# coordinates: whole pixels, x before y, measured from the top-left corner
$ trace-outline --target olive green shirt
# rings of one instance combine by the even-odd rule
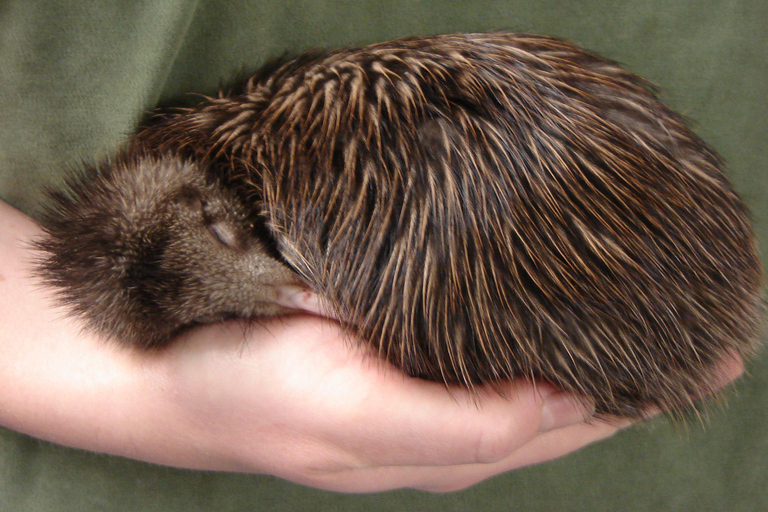
[[[66,170],[109,154],[130,134],[144,113],[161,103],[173,103],[189,92],[211,93],[243,70],[254,69],[268,59],[318,46],[327,48],[380,41],[404,35],[507,29],[562,36],[625,65],[632,71],[659,84],[669,105],[695,121],[694,129],[727,159],[733,182],[751,207],[762,248],[768,247],[768,3],[763,0],[477,0],[473,2],[412,0],[261,0],[106,0],[99,2],[68,0],[5,0],[0,3],[0,197],[34,216],[39,210],[42,186],[56,184]],[[407,490],[355,496],[308,489],[272,477],[186,471],[63,448],[0,429],[0,511],[140,511],[144,512],[349,510],[354,511],[691,511],[756,512],[768,510],[768,352],[763,351],[731,394],[727,409],[715,408],[705,426],[693,422],[684,430],[660,418],[556,461],[506,474],[459,493],[436,495]]]

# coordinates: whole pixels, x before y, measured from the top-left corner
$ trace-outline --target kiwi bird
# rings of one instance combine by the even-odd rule
[[[596,403],[597,414],[637,417],[650,408],[677,411],[714,387],[716,364],[730,353],[749,355],[756,349],[761,311],[761,270],[748,211],[724,173],[720,157],[659,100],[654,87],[615,63],[556,38],[514,33],[420,36],[329,52],[312,52],[270,65],[227,92],[189,108],[164,113],[136,133],[116,157],[71,180],[65,192],[55,193],[46,218],[41,273],[91,326],[135,346],[161,346],[187,326],[226,317],[278,314],[295,309],[326,311],[357,338],[409,375],[471,387],[519,377],[548,382]],[[92,219],[107,214],[103,225]]]

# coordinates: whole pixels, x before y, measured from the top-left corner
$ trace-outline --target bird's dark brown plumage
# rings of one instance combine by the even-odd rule
[[[194,162],[208,181],[241,199],[268,232],[282,260],[323,297],[341,323],[410,375],[469,386],[521,376],[544,380],[595,401],[599,413],[634,417],[651,407],[676,410],[711,389],[715,365],[730,352],[748,355],[756,347],[761,272],[747,210],[723,173],[720,158],[657,99],[650,85],[611,62],[557,39],[521,34],[493,33],[408,38],[364,47],[298,57],[257,75],[229,93],[159,119],[131,139],[126,155]],[[52,282],[66,287],[69,277],[62,268]]]

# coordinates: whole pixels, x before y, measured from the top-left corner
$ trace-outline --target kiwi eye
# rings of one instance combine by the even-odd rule
[[[208,230],[214,239],[229,249],[237,249],[239,246],[237,239],[236,233],[231,224],[220,220],[218,221],[214,221],[208,224]]]

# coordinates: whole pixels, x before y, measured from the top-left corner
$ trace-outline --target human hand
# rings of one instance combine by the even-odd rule
[[[174,409],[193,433],[200,452],[217,455],[202,462],[205,468],[268,473],[310,486],[348,492],[367,492],[406,487],[435,491],[458,490],[505,471],[555,458],[613,434],[627,421],[584,423],[590,412],[574,398],[546,386],[522,381],[504,385],[505,398],[489,388],[481,388],[476,396],[465,390],[407,377],[345,340],[336,325],[319,318],[298,316],[251,327],[245,334],[237,323],[209,326],[184,335],[162,358],[168,371],[166,380],[173,383]],[[172,460],[170,464],[195,466],[195,462]]]
[[[209,326],[185,335],[164,356],[168,382],[172,382],[175,407],[202,453],[215,455],[199,462],[210,469],[268,473],[314,487],[349,492],[370,492],[406,487],[432,491],[449,491],[464,488],[503,472],[553,459],[610,436],[630,423],[625,420],[585,422],[590,413],[578,401],[547,386],[521,381],[504,386],[506,399],[490,388],[481,388],[476,396],[460,388],[447,389],[441,384],[409,378],[344,340],[336,325],[316,317],[293,317],[252,327],[244,333],[237,323]],[[740,358],[723,363],[719,377],[723,386],[743,371]]]

